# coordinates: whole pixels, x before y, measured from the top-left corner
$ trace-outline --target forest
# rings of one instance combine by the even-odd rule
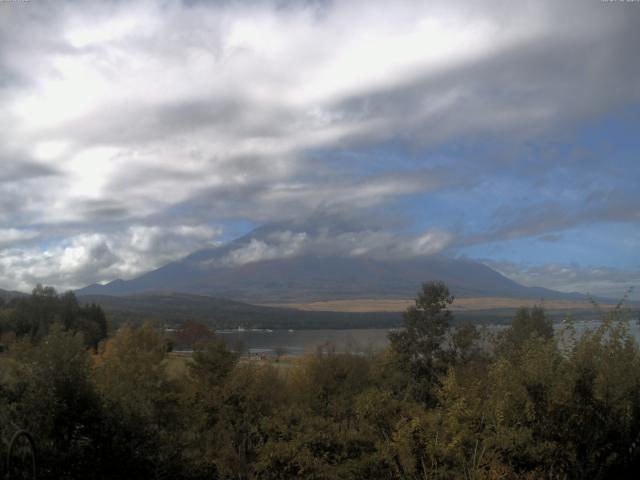
[[[603,312],[598,327],[579,336],[570,318],[556,331],[541,306],[520,308],[510,326],[492,335],[470,324],[452,326],[453,318],[449,308],[454,300],[445,283],[431,282],[423,284],[414,304],[404,312],[404,328],[390,333],[390,346],[384,351],[367,355],[338,353],[327,347],[284,363],[249,361],[231,350],[205,325],[191,323],[171,339],[158,324],[124,325],[110,331],[103,310],[97,305],[80,305],[72,293],[59,294],[49,287],[37,287],[30,297],[11,300],[0,307],[0,453],[5,459],[12,436],[22,428],[31,434],[36,445],[38,478],[55,479],[423,479],[635,479],[640,465],[640,356],[622,301],[614,310]],[[31,451],[22,438],[12,449],[10,478],[32,478]],[[195,352],[177,370],[171,348],[174,341],[190,342]],[[9,462],[2,460],[0,473],[5,474]]]

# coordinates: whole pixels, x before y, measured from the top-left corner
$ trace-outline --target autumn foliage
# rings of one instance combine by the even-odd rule
[[[391,335],[389,349],[369,356],[337,353],[327,348],[289,363],[250,362],[227,350],[215,334],[202,325],[187,324],[180,333],[196,350],[179,374],[171,367],[177,358],[168,352],[165,332],[149,323],[139,327],[123,326],[94,352],[80,332],[55,321],[44,335],[15,340],[0,358],[0,417],[3,446],[15,425],[30,430],[39,441],[42,478],[259,479],[562,479],[635,478],[640,467],[640,354],[622,307],[604,316],[596,329],[579,335],[570,321],[555,331],[540,307],[519,310],[512,327],[492,336],[469,325],[453,328],[448,307],[454,300],[443,283],[425,284],[414,304],[405,314],[406,328]]]

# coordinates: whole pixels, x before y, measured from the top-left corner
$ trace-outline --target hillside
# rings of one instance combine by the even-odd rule
[[[265,329],[319,329],[386,328],[396,327],[402,324],[401,312],[413,302],[409,300],[367,301],[354,302],[350,301],[321,302],[306,304],[256,305],[206,296],[180,293],[149,293],[128,296],[80,295],[79,300],[83,303],[97,302],[104,310],[115,325],[127,322],[137,324],[147,319],[160,321],[169,325],[180,324],[186,320],[197,320],[219,329],[234,329],[239,327]],[[477,324],[506,324],[510,322],[519,306],[531,304],[534,300],[485,298],[458,299],[451,307],[455,323],[470,321]],[[548,316],[555,321],[560,321],[569,314],[576,320],[590,320],[598,317],[598,312],[589,305],[582,302],[555,301],[544,303]],[[606,310],[613,305],[603,305]]]
[[[4,289],[0,289],[0,299],[5,300],[9,300],[13,298],[25,296],[26,294],[22,292],[5,290]]]
[[[91,285],[76,292],[81,295],[128,295],[153,292],[178,292],[218,297],[253,303],[287,303],[368,298],[395,299],[413,298],[423,281],[441,280],[447,283],[457,297],[492,297],[538,299],[568,299],[585,298],[578,294],[568,294],[537,287],[524,287],[483,264],[472,260],[433,256],[412,258],[386,259],[305,252],[298,255],[229,265],[225,259],[255,242],[266,244],[273,233],[273,228],[261,228],[220,247],[201,250],[131,280],[116,280],[105,285]]]
[[[195,320],[204,322],[216,328],[235,328],[239,327],[280,329],[301,328],[311,329],[396,327],[401,324],[401,315],[397,312],[324,312],[305,311],[288,308],[258,306],[245,303],[198,295],[174,293],[159,293],[126,296],[80,295],[79,300],[84,303],[94,302],[102,306],[114,323],[130,322],[137,323],[145,319],[159,320],[171,324],[179,324],[186,320]]]

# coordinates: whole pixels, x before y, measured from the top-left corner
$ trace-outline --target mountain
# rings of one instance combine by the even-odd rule
[[[13,299],[13,298],[22,297],[26,296],[26,294],[22,292],[14,291],[10,291],[2,289],[0,289],[0,299],[7,301]]]
[[[413,298],[424,281],[441,280],[447,283],[454,294],[460,297],[477,297],[486,296],[537,299],[585,298],[578,294],[568,294],[537,287],[524,287],[479,262],[436,255],[416,258],[383,259],[341,255],[330,252],[319,253],[299,252],[294,255],[277,251],[273,239],[284,229],[280,226],[268,226],[256,230],[222,246],[201,250],[131,280],[116,280],[105,285],[94,284],[77,291],[78,295],[103,295],[118,296],[158,292],[176,292],[217,297],[252,303],[282,303],[342,299],[371,298]],[[239,258],[238,252],[252,255],[260,252],[263,257],[285,255],[285,257],[252,261],[250,256],[241,262],[228,262]],[[304,235],[287,230],[289,236]]]

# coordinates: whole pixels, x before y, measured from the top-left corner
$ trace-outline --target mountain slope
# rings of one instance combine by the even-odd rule
[[[2,289],[0,289],[0,299],[6,301],[10,300],[14,298],[26,296],[28,294],[26,294],[22,292],[14,291],[10,291]]]
[[[235,264],[227,261],[230,255],[265,239],[273,234],[273,228],[265,227],[220,247],[202,250],[129,281],[117,280],[105,285],[92,285],[78,291],[80,295],[98,294],[105,295],[127,295],[154,292],[178,292],[219,297],[254,303],[279,303],[358,298],[412,298],[425,280],[441,280],[447,283],[456,296],[487,296],[541,299],[575,298],[580,295],[562,293],[542,288],[522,286],[481,263],[470,260],[433,256],[405,259],[379,259],[360,256],[347,256],[305,253],[294,256]]]

